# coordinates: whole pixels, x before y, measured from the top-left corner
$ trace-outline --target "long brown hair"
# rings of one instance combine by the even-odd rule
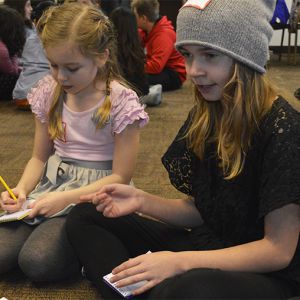
[[[25,16],[25,6],[28,0],[4,0],[4,4],[8,6],[17,10],[21,15],[23,17],[24,23],[28,28],[32,29],[33,27],[33,25],[31,19],[26,19]]]
[[[207,143],[216,143],[217,147],[217,154],[225,179],[231,179],[235,177],[242,171],[246,154],[250,147],[254,131],[257,130],[262,118],[270,108],[276,96],[276,92],[264,75],[257,72],[242,64],[235,63],[233,76],[224,88],[223,97],[221,101],[212,102],[206,101],[195,87],[194,91],[195,95],[195,109],[193,112],[191,124],[186,134],[188,140],[189,146],[200,159],[204,158]]]
[[[45,48],[62,44],[69,41],[78,46],[82,54],[88,57],[95,58],[102,58],[109,50],[109,55],[105,64],[98,72],[95,80],[102,80],[106,82],[106,97],[104,103],[101,105],[93,118],[96,122],[96,128],[101,128],[109,119],[111,107],[110,94],[110,82],[115,79],[123,81],[117,65],[116,50],[117,49],[116,38],[114,31],[113,26],[107,17],[98,9],[91,6],[74,3],[68,3],[63,5],[49,8],[40,19],[37,25],[37,29],[44,47]],[[49,131],[51,138],[62,137],[63,133],[62,116],[64,93],[60,84],[57,84],[49,114]]]

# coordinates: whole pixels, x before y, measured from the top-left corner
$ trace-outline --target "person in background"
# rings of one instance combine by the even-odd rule
[[[149,86],[148,80],[144,70],[145,56],[143,49],[141,46],[138,31],[137,23],[134,13],[128,8],[118,7],[110,13],[110,18],[116,29],[118,37],[118,62],[123,76],[133,87],[139,96],[142,103],[152,107],[161,103],[162,95],[162,86],[160,85]]]
[[[32,35],[30,34],[34,34],[34,27],[33,23],[31,19],[32,8],[30,0],[4,0],[4,4],[15,9],[23,16],[24,24],[26,32],[26,41]],[[15,101],[16,104],[18,108],[23,109],[28,111],[29,107],[27,99],[20,99],[20,101]],[[18,62],[19,62],[19,66],[21,70],[22,69],[24,61],[26,61],[26,55],[28,52],[26,50],[25,54],[23,50],[21,57]]]
[[[292,0],[291,11],[289,22],[290,24],[290,31],[296,33],[299,28],[300,16],[300,0]]]
[[[22,57],[23,57],[22,64],[22,70],[14,88],[13,93],[13,98],[18,108],[25,110],[30,110],[30,105],[28,104],[27,95],[31,88],[43,77],[50,72],[49,63],[45,56],[41,43],[34,26],[31,34],[27,37],[25,45],[23,50]],[[54,1],[47,0],[45,1],[40,1],[35,7],[32,13],[32,17],[34,25],[36,25],[43,12],[51,6],[55,5]]]
[[[146,95],[149,91],[149,85],[144,69],[145,55],[141,46],[140,43],[137,24],[135,16],[131,11],[131,10],[119,7],[112,11],[109,17],[114,25],[117,33],[118,47],[118,60],[120,68],[122,72],[123,77],[135,88],[139,96]]]
[[[118,7],[130,7],[129,2],[129,0],[65,0],[64,3],[73,2],[78,2],[83,4],[94,5],[102,10],[104,14],[106,14],[108,17],[114,9]]]
[[[121,2],[120,0],[99,0],[101,1],[100,6],[101,9],[108,17],[114,9],[120,6]]]
[[[30,34],[30,29],[34,28],[31,19],[32,8],[30,0],[4,0],[4,4],[10,7],[15,9],[23,16],[24,22],[26,26],[27,36]]]
[[[146,56],[145,69],[148,79],[150,85],[161,84],[164,91],[175,90],[181,87],[186,78],[186,73],[184,64],[184,60],[180,53],[173,47],[176,39],[176,34],[171,23],[166,16],[159,16],[159,4],[158,0],[132,0],[131,7],[136,17],[142,40],[142,45],[145,49]]]
[[[23,273],[34,281],[55,281],[67,278],[79,271],[79,265],[66,237],[65,228],[66,215],[79,200],[80,195],[96,191],[103,185],[110,183],[130,183],[134,171],[138,150],[140,128],[148,123],[148,118],[135,92],[127,87],[118,70],[116,55],[116,38],[111,21],[98,9],[89,5],[72,3],[63,5],[50,7],[39,20],[37,29],[51,67],[51,74],[41,79],[28,95],[28,100],[35,118],[35,136],[33,152],[17,185],[12,189],[19,201],[14,201],[6,191],[1,194],[1,208],[8,212],[19,211],[26,199],[31,202],[29,206],[32,210],[25,221],[7,223],[0,226],[0,274],[5,273],[18,266],[22,269]]]
[[[31,4],[32,8],[33,11],[31,15],[32,21],[34,21],[34,17],[33,17],[35,9],[37,6],[38,5],[42,2],[52,1],[52,0],[31,0]],[[53,2],[57,2],[55,1],[53,0],[53,1]]]
[[[20,57],[23,50],[24,45],[26,37],[23,18],[16,10],[5,5],[0,5],[0,100],[12,100],[12,92],[15,86],[17,80],[19,76],[20,70],[18,63],[18,57]]]
[[[187,196],[180,199],[169,199],[150,194],[137,188],[118,184],[106,185],[97,192],[81,197],[82,204],[77,205],[68,216],[66,227],[68,237],[89,279],[98,287],[104,299],[122,299],[103,281],[102,276],[112,273],[111,282],[121,288],[128,285],[143,282],[140,286],[133,289],[133,296],[145,299],[286,299],[300,295],[300,115],[274,88],[268,81],[265,68],[269,53],[269,42],[273,33],[270,22],[275,6],[275,0],[214,0],[200,1],[189,0],[180,10],[177,19],[177,36],[176,47],[185,58],[186,71],[194,86],[194,105],[187,119],[162,159],[173,185]]]

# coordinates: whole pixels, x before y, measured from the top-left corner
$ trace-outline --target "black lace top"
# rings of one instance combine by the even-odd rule
[[[204,225],[192,230],[195,243],[199,249],[217,249],[245,243],[263,238],[264,234],[264,216],[270,212],[287,204],[292,203],[300,204],[300,114],[296,111],[282,98],[278,98],[274,103],[271,109],[261,122],[260,129],[253,137],[252,147],[248,152],[243,170],[237,177],[231,180],[224,180],[220,169],[218,168],[214,146],[210,146],[206,151],[205,159],[200,161],[187,147],[186,140],[181,138],[188,128],[190,116],[186,121],[173,142],[163,157],[162,161],[169,174],[171,183],[180,191],[193,197],[196,205],[204,221]],[[298,242],[297,251],[289,267],[276,273],[280,276],[288,277],[300,282],[300,243]]]

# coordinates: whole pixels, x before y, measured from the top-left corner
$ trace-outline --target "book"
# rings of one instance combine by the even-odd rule
[[[136,283],[125,286],[120,288],[116,287],[116,283],[112,283],[111,284],[110,279],[113,275],[114,274],[110,273],[104,276],[103,277],[103,281],[107,284],[114,290],[119,294],[124,297],[124,298],[129,299],[133,297],[132,292],[137,289],[141,287],[147,283],[148,282],[147,280],[143,280]],[[146,254],[147,254],[151,253],[150,249]]]
[[[114,275],[111,273],[104,276],[103,277],[104,282],[107,284],[118,293],[122,296],[127,299],[129,299],[133,297],[132,292],[142,286],[148,282],[145,280],[129,285],[119,288],[114,285],[117,283],[112,283],[108,280]]]
[[[7,222],[22,220],[24,218],[30,213],[31,209],[27,208],[31,201],[27,200],[26,200],[23,205],[21,209],[21,210],[18,211],[13,213],[3,212],[1,216],[0,217],[0,223]]]

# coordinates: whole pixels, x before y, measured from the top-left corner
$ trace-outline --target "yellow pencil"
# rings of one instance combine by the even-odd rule
[[[12,191],[6,183],[2,177],[3,176],[0,176],[0,180],[3,185],[10,195],[16,202],[17,200],[17,199],[13,192]]]

